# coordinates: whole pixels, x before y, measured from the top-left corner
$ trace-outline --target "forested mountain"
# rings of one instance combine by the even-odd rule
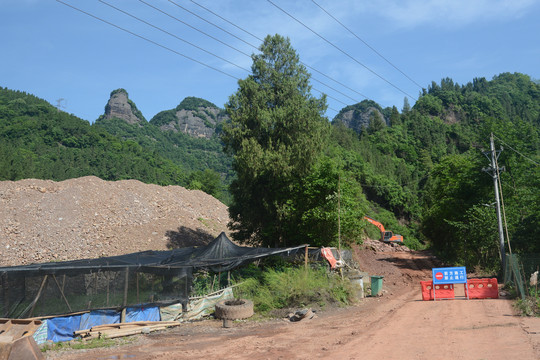
[[[406,101],[400,113],[397,108],[382,108],[377,103],[367,100],[343,109],[320,138],[323,150],[310,172],[288,186],[288,191],[300,200],[294,204],[286,203],[284,209],[294,211],[291,228],[298,238],[288,240],[317,245],[336,245],[338,188],[340,192],[341,237],[344,242],[355,241],[363,228],[376,238],[377,232],[360,220],[362,213],[372,216],[396,233],[402,234],[407,245],[413,248],[429,245],[443,258],[453,263],[474,266],[496,267],[498,263],[498,237],[495,212],[493,178],[482,170],[490,165],[483,152],[489,149],[490,134],[494,134],[497,149],[505,148],[498,159],[499,167],[506,167],[501,174],[503,200],[513,252],[540,252],[540,85],[526,75],[505,73],[486,81],[483,77],[461,86],[448,79],[432,84],[422,92],[412,109]],[[200,189],[224,199],[223,188],[232,180],[231,156],[224,154],[221,140],[223,124],[230,121],[223,110],[202,99],[186,98],[176,108],[161,112],[147,122],[123,89],[114,90],[103,114],[93,125],[57,109],[45,101],[23,92],[0,89],[0,180],[35,178],[60,180],[93,174],[107,180],[134,178],[148,183],[175,184]]]
[[[489,81],[483,78],[474,80],[466,85],[455,84],[451,79],[443,79],[439,84],[434,82],[423,92],[413,108],[397,114],[395,109],[384,109],[381,113],[390,114],[387,121],[376,128],[368,124],[359,135],[344,126],[342,121],[335,121],[333,134],[340,160],[350,176],[360,183],[378,216],[393,230],[429,243],[443,257],[453,262],[471,265],[495,266],[498,261],[498,238],[495,211],[492,205],[494,201],[494,190],[492,177],[482,170],[490,165],[483,153],[489,146],[490,133],[494,133],[497,150],[504,147],[497,162],[507,170],[501,173],[502,188],[510,237],[514,251],[540,252],[540,166],[540,86],[526,75],[504,73]],[[402,227],[393,217],[410,226]]]
[[[110,102],[106,105],[106,114],[113,109],[111,117],[102,116],[94,125],[59,110],[43,100],[23,92],[0,89],[0,180],[16,180],[24,178],[54,179],[58,181],[81,176],[94,175],[106,180],[137,179],[144,182],[164,185],[175,184],[204,190],[217,197],[225,197],[222,180],[229,176],[228,158],[222,153],[219,139],[208,140],[193,138],[182,133],[165,132],[147,122],[139,111],[124,111],[124,115],[137,121],[127,121],[118,117],[118,95],[127,97],[125,90],[113,91]],[[136,109],[134,103],[128,102],[129,107]]]
[[[76,117],[60,111],[45,101],[23,92],[0,89],[0,180],[16,180],[24,178],[35,178],[59,180],[89,175],[94,175],[107,180],[116,180],[134,178],[148,183],[167,184],[182,184],[187,182],[188,173],[170,161],[144,149],[134,141],[123,141],[112,135],[102,128],[92,126],[87,122]]]

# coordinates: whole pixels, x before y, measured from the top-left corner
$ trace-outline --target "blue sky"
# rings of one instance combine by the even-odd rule
[[[237,88],[237,79],[247,77],[252,61],[246,54],[253,54],[266,35],[278,33],[289,37],[302,62],[331,78],[326,77],[312,70],[314,95],[324,92],[329,95],[327,116],[331,119],[344,107],[369,98],[384,107],[396,105],[401,111],[405,95],[412,106],[422,88],[447,76],[462,85],[477,77],[491,78],[503,72],[520,72],[540,80],[540,0],[314,0],[271,0],[275,5],[267,0],[143,0],[102,0],[163,30],[156,29],[97,0],[61,0],[66,3],[149,40],[153,43],[82,13],[54,0],[0,0],[0,31],[2,50],[0,57],[0,86],[33,94],[91,123],[102,114],[111,91],[123,87],[148,121],[160,111],[174,108],[187,96],[201,97],[222,107]],[[197,5],[201,5],[254,35],[250,35]],[[283,12],[278,7],[308,26],[311,31]],[[325,12],[321,7],[354,33],[349,32]],[[362,42],[357,36],[376,50],[385,60]],[[396,70],[394,66],[407,75],[412,81]],[[217,25],[229,33],[224,32],[209,23]],[[190,46],[187,41],[205,50]]]

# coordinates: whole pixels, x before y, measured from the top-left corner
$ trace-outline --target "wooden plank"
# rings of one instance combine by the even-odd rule
[[[139,324],[134,326],[130,326],[131,323],[123,324],[109,324],[111,325],[122,326],[119,328],[107,328],[107,325],[101,325],[88,330],[82,330],[74,332],[75,335],[90,339],[107,337],[108,338],[114,338],[139,334],[146,330],[150,332],[161,330],[165,330],[167,328],[181,325],[181,323],[172,321],[174,322],[149,322],[145,324],[144,322],[139,322]]]

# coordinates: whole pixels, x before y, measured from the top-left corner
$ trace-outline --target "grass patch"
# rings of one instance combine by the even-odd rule
[[[104,348],[132,343],[134,340],[128,337],[124,338],[110,339],[105,337],[96,339],[86,340],[78,339],[66,342],[61,342],[46,344],[41,347],[42,352],[52,351],[73,350],[85,349]]]
[[[253,300],[255,309],[260,314],[268,316],[276,310],[303,307],[309,307],[344,306],[350,304],[354,297],[354,285],[347,279],[342,279],[338,274],[330,273],[323,267],[311,268],[297,267],[299,268],[286,267],[267,269],[242,280],[239,286],[235,288],[235,296]]]

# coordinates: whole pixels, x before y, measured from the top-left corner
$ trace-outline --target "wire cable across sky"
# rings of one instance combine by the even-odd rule
[[[400,88],[376,72],[358,60],[347,52],[336,45],[321,35],[298,19],[282,8],[270,0],[266,0],[275,7],[294,20],[303,26],[324,41],[349,58],[366,69],[367,70],[394,88],[407,96],[412,99],[416,101],[417,99]]]

